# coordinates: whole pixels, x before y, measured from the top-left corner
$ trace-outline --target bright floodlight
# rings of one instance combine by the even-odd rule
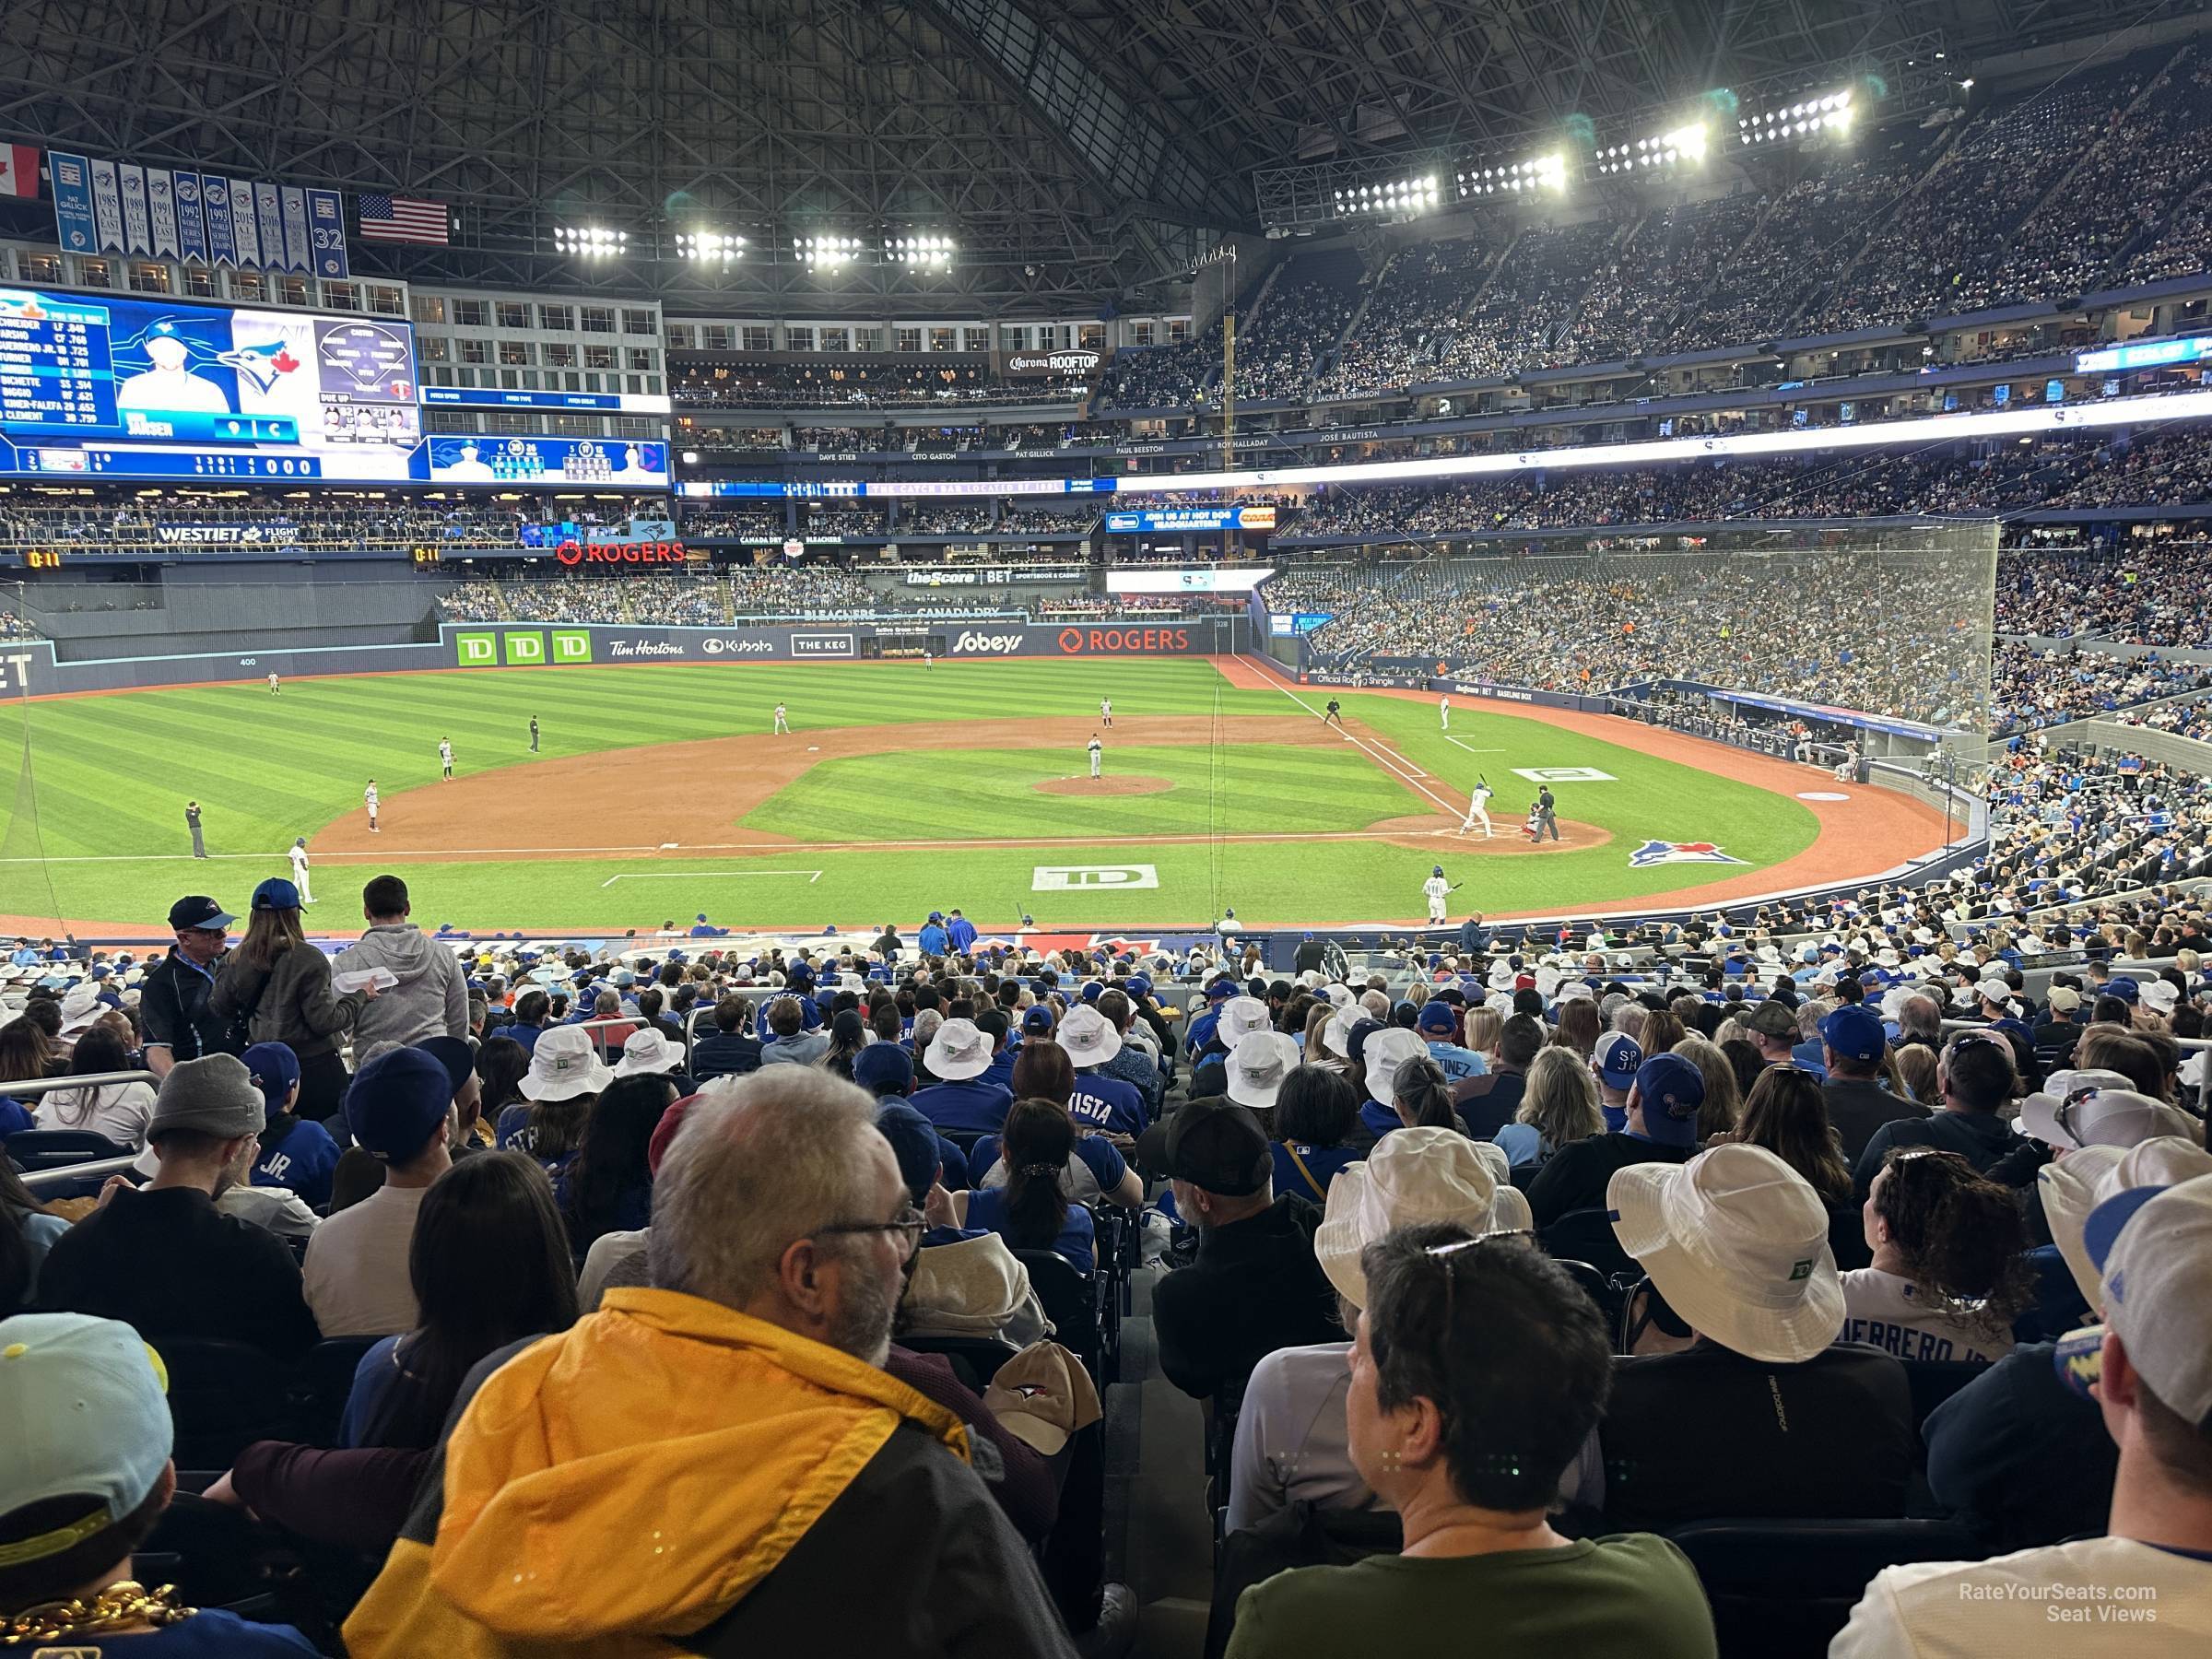
[[[554,241],[557,251],[589,258],[618,256],[627,252],[628,231],[594,226],[557,226],[554,230]]]
[[[747,245],[745,236],[707,230],[678,232],[676,241],[679,257],[700,262],[726,264],[743,258]]]

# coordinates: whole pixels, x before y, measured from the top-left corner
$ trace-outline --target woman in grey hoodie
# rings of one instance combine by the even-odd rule
[[[280,1041],[290,1047],[300,1061],[301,1077],[295,1115],[320,1123],[336,1113],[349,1077],[337,1050],[337,1038],[351,1029],[361,1007],[377,994],[373,985],[340,995],[334,991],[329,959],[304,940],[298,890],[290,881],[274,877],[259,885],[253,896],[247,932],[238,946],[224,957],[207,1004],[214,1015],[244,1026],[241,1043]]]

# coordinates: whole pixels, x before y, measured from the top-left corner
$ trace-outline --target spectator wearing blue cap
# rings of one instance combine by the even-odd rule
[[[1606,1188],[1617,1171],[1643,1163],[1683,1164],[1698,1151],[1697,1124],[1706,1093],[1703,1076],[1690,1060],[1668,1052],[1644,1058],[1627,1094],[1624,1128],[1559,1148],[1529,1185],[1528,1197],[1535,1226],[1542,1230],[1570,1216],[1594,1215],[1601,1223],[1606,1207]],[[1594,1251],[1609,1258],[1593,1263],[1607,1271],[1628,1265],[1617,1244],[1608,1254],[1603,1227],[1593,1227],[1589,1242]]]
[[[264,1097],[265,1114],[250,1181],[253,1186],[288,1189],[311,1208],[321,1209],[330,1201],[332,1176],[341,1155],[336,1142],[323,1124],[299,1118],[294,1109],[299,1094],[300,1072],[298,1060],[285,1043],[271,1042],[251,1045],[241,1056],[254,1085]]]
[[[1209,982],[1203,993],[1208,1008],[1194,1019],[1185,1035],[1184,1046],[1187,1053],[1194,1060],[1214,1043],[1222,1008],[1230,999],[1239,994],[1240,987],[1234,978],[1219,977]]]
[[[355,1141],[384,1166],[384,1182],[373,1194],[324,1221],[310,1244],[303,1269],[307,1298],[324,1335],[390,1335],[414,1328],[418,1319],[407,1257],[423,1194],[451,1164],[450,1125],[454,1086],[444,1064],[424,1050],[399,1047],[364,1065],[347,1095],[347,1118]]]
[[[940,958],[948,953],[949,936],[941,912],[933,910],[917,935],[918,947],[925,958]]]
[[[1427,1043],[1429,1053],[1452,1084],[1484,1075],[1488,1069],[1487,1058],[1460,1045],[1456,1040],[1459,1033],[1457,1015],[1450,1003],[1433,997],[1422,1005],[1415,1019],[1415,1029]]]
[[[1602,1034],[1594,1047],[1591,1064],[1598,1084],[1600,1108],[1606,1132],[1620,1132],[1626,1127],[1628,1096],[1645,1055],[1636,1038],[1621,1030]]]
[[[305,941],[298,889],[288,880],[273,878],[254,888],[246,935],[223,960],[206,1004],[212,1016],[241,1026],[252,1042],[282,1042],[291,1049],[300,1066],[298,1114],[320,1124],[336,1113],[349,1077],[338,1052],[338,1039],[352,1028],[360,1010],[378,994],[373,982],[341,995],[334,990],[330,959]]]
[[[1886,1050],[1886,1034],[1879,1014],[1861,1004],[1841,1006],[1823,1018],[1818,1027],[1827,1077],[1821,1089],[1830,1121],[1837,1133],[1846,1162],[1854,1165],[1877,1130],[1894,1120],[1928,1117],[1928,1108],[1900,1098],[1883,1086],[1881,1063]]]
[[[705,913],[700,912],[695,917],[695,923],[688,931],[688,936],[696,938],[725,936],[730,930],[711,925]]]

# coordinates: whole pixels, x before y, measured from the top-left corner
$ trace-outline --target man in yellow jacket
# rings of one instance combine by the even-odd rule
[[[650,1241],[653,1289],[617,1289],[570,1331],[491,1356],[469,1377],[435,1469],[382,1573],[344,1629],[355,1658],[806,1653],[1073,1657],[1074,1651],[1029,1553],[972,1467],[969,1433],[953,1416],[882,1371],[904,1270],[923,1229],[865,1092],[811,1067],[773,1067],[734,1082],[693,1108],[659,1170]]]

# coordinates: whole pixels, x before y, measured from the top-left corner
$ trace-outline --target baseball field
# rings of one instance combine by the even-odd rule
[[[1603,717],[1455,700],[1447,732],[1432,697],[1291,687],[1233,659],[547,667],[289,680],[275,697],[258,681],[0,704],[0,752],[18,759],[14,789],[0,789],[0,926],[11,931],[155,932],[173,898],[202,890],[241,911],[255,882],[288,872],[285,850],[307,836],[317,930],[357,928],[360,882],[385,868],[406,877],[424,925],[605,933],[707,915],[720,926],[855,930],[959,905],[985,927],[1205,924],[1229,905],[1248,924],[1418,923],[1431,865],[1445,867],[1453,918],[1699,904],[1882,871],[1942,841],[1941,818],[1898,794],[1830,782],[1820,772]],[[1555,791],[1560,840],[1531,844],[1520,825],[1543,782]],[[1459,830],[1477,776],[1489,780],[1495,840]],[[186,801],[201,806],[208,861],[192,858]],[[371,778],[382,799],[374,834],[362,806]],[[440,778],[440,739],[454,747],[454,780]],[[1101,741],[1101,778],[1088,776],[1092,735]],[[1342,729],[1321,718],[1330,696],[1342,700]],[[791,731],[771,730],[780,700]]]

